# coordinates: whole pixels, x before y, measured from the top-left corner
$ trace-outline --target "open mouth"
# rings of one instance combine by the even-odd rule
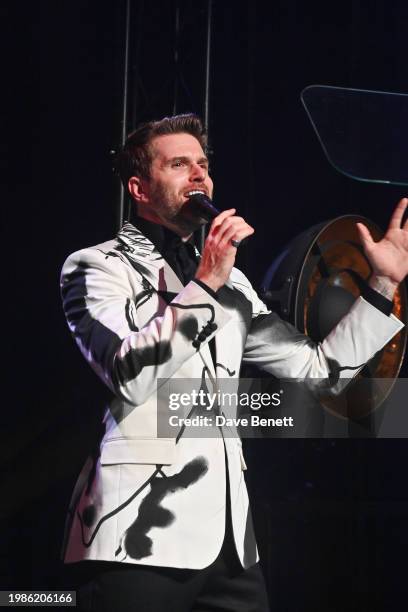
[[[207,194],[206,190],[202,189],[194,189],[196,190],[191,190],[185,193],[184,196],[187,198],[189,198],[194,195],[198,194],[203,195],[207,195]]]

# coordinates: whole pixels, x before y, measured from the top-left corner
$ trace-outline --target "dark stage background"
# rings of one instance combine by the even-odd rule
[[[122,109],[125,2],[85,2],[3,3],[6,47],[2,96],[9,103],[3,115],[11,140],[3,148],[9,167],[5,202],[7,247],[3,255],[3,283],[6,308],[3,342],[5,359],[12,367],[3,384],[3,452],[1,589],[54,588],[62,583],[58,558],[65,512],[74,481],[96,432],[105,391],[82,359],[68,333],[60,305],[58,278],[63,259],[72,251],[113,237],[120,186],[111,172],[109,151],[120,143]],[[255,235],[240,253],[240,266],[257,286],[273,259],[293,236],[316,223],[347,213],[363,214],[384,227],[396,201],[407,193],[399,187],[358,183],[338,174],[326,161],[300,102],[300,91],[313,83],[408,93],[406,46],[408,6],[405,2],[345,0],[323,4],[295,0],[215,2],[213,8],[210,126],[215,200],[220,208],[235,206],[257,230]],[[247,446],[250,468],[248,476],[262,560],[274,612],[319,610],[372,612],[404,607],[408,590],[405,575],[408,508],[406,477],[408,452],[406,440],[258,440]],[[205,2],[178,3],[185,13],[179,49],[183,61],[174,73],[174,1],[132,2],[132,28],[129,123],[173,112],[175,75],[177,86],[177,111],[203,112]]]

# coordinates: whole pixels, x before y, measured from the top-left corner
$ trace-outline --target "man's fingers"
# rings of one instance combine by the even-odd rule
[[[390,220],[389,229],[400,229],[403,216],[408,204],[408,198],[402,198],[397,205],[392,215]],[[406,225],[404,224],[404,230]]]
[[[214,230],[220,226],[224,221],[226,219],[234,215],[236,211],[237,210],[233,208],[221,212],[213,221],[211,225],[210,232]]]
[[[359,222],[360,223],[356,223],[356,224],[362,243],[368,245],[374,242],[374,241],[369,230],[368,229],[364,224]]]
[[[226,246],[233,246],[231,242],[233,240],[240,242],[254,233],[254,228],[245,223],[245,226],[236,227],[232,227],[228,229],[223,236],[218,245],[222,248]]]
[[[253,228],[246,223],[241,217],[234,217],[226,220],[218,229],[215,239],[215,245],[219,246],[223,248],[229,243],[231,239],[241,240],[245,237],[250,235],[254,232]]]
[[[209,234],[218,241],[222,238],[223,234],[227,231],[229,227],[236,225],[240,223],[245,223],[241,217],[236,217],[234,208],[228,211],[224,211],[219,215],[214,220],[210,230]]]

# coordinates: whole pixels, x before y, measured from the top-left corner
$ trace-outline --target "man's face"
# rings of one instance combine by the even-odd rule
[[[198,140],[190,134],[182,133],[156,137],[151,143],[152,161],[149,181],[143,181],[144,200],[139,200],[139,214],[151,220],[164,225],[182,234],[195,230],[200,225],[193,227],[190,221],[184,218],[182,209],[191,194],[196,191],[204,192],[208,197],[212,198],[213,183],[208,174],[208,161]]]

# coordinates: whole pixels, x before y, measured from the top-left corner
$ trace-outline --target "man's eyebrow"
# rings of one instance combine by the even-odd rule
[[[186,156],[177,156],[167,159],[165,163],[167,165],[168,165],[174,162],[179,161],[186,163],[190,163],[191,162],[191,158]],[[200,164],[204,163],[208,165],[209,161],[207,157],[203,155],[196,163]]]

